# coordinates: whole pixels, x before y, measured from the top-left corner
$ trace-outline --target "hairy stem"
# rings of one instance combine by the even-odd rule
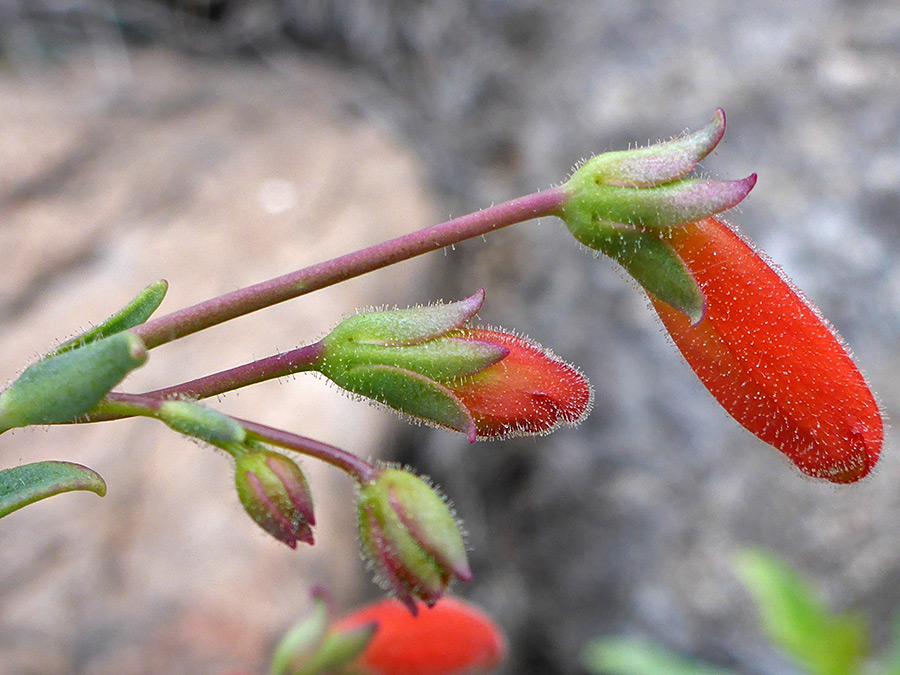
[[[485,234],[507,226],[542,216],[557,215],[567,196],[563,188],[551,188],[506,202],[324,262],[205,301],[195,305],[149,321],[131,330],[142,338],[148,349],[243,315],[372,271]]]
[[[246,420],[236,418],[234,419],[246,429],[249,438],[292,450],[297,452],[326,462],[346,472],[361,482],[367,482],[373,479],[378,474],[379,469],[370,463],[355,455],[336,447],[302,436]]]
[[[349,474],[357,480],[363,482],[371,481],[379,470],[372,464],[353,454],[336,447],[303,436],[246,420],[232,418],[247,431],[248,438],[284,448],[324,461]],[[116,393],[110,394],[96,409],[106,419],[137,415],[155,418],[164,400],[153,395]]]
[[[172,386],[148,392],[145,395],[163,398],[184,397],[195,399],[204,399],[260,382],[314,369],[322,350],[322,343],[315,343],[293,350],[278,354]]]

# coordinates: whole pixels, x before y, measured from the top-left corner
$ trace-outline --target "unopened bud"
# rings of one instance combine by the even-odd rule
[[[483,290],[473,296],[457,303],[355,315],[343,322],[322,341],[323,349],[317,368],[341,388],[379,402],[419,420],[465,433],[472,443],[478,438],[496,438],[514,435],[546,433],[562,423],[575,424],[583,418],[590,406],[592,390],[582,375],[537,344],[507,332],[471,328],[465,325],[485,300]]]
[[[220,447],[225,447],[242,444],[246,438],[246,431],[239,423],[229,416],[194,402],[186,401],[172,400],[162,403],[157,414],[158,418],[176,431]]]
[[[375,570],[377,580],[393,592],[415,615],[417,598],[431,607],[444,593],[453,577],[468,581],[472,576],[459,524],[447,502],[426,482],[409,472],[398,469],[385,469],[374,479],[361,485],[359,492],[359,524],[362,548]]]
[[[312,495],[306,477],[298,465],[286,456],[267,450],[252,450],[236,456],[235,481],[240,500],[247,512],[256,523],[275,538],[295,549],[298,541],[313,544],[314,540],[311,527],[315,524]]]

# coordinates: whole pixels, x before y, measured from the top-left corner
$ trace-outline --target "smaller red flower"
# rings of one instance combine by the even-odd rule
[[[385,600],[362,608],[337,622],[333,627],[335,633],[373,623],[377,625],[375,635],[365,649],[354,661],[350,669],[356,668],[368,675],[475,675],[492,672],[503,662],[506,652],[505,640],[501,631],[490,618],[477,608],[456,598],[446,597],[430,609],[422,605],[416,617],[412,616],[404,604],[396,600]]]
[[[446,385],[460,401],[472,417],[479,438],[497,438],[527,434],[548,433],[561,424],[577,424],[588,414],[592,400],[592,390],[586,379],[575,367],[560,360],[538,344],[513,334],[483,329],[464,329],[463,338],[495,344],[508,349],[509,353],[501,360],[475,374]]]
[[[317,369],[341,388],[379,402],[418,420],[465,433],[469,440],[548,433],[561,424],[577,424],[588,414],[593,393],[584,375],[536,343],[503,331],[466,327],[485,301],[483,290],[464,300],[450,304],[357,314],[341,323],[322,341],[323,349]]]

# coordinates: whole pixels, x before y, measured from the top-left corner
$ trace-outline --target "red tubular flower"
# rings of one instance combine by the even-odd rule
[[[339,632],[372,623],[378,625],[374,637],[352,665],[368,675],[474,675],[493,672],[505,658],[506,649],[504,636],[493,621],[477,608],[458,599],[447,597],[430,609],[423,606],[417,616],[413,617],[404,605],[396,600],[385,600],[360,609],[335,624],[332,630]]]
[[[536,343],[503,331],[470,328],[466,325],[483,305],[483,290],[464,300],[450,304],[357,314],[342,322],[322,342],[322,353],[317,369],[341,388],[379,402],[421,421],[465,433],[470,440],[549,432],[561,424],[577,424],[588,414],[593,392],[582,374]]]
[[[705,315],[694,326],[684,314],[651,295],[651,301],[675,343],[702,382],[731,416],[761,439],[779,449],[805,474],[837,483],[855,482],[867,474],[878,460],[883,438],[883,420],[871,391],[839,339],[820,314],[785,277],[719,218],[709,217],[671,230],[665,238],[688,268],[705,297]]]
[[[560,360],[536,343],[508,333],[483,329],[464,329],[465,338],[499,345],[509,350],[508,354],[497,363],[477,373],[447,385],[473,418],[479,438],[496,438],[525,434],[547,433],[561,424],[577,424],[588,414],[592,400],[592,390],[584,376],[574,367]]]

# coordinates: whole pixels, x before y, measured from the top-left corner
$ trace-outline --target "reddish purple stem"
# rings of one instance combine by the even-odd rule
[[[509,201],[348,254],[208,300],[147,322],[131,330],[142,338],[149,349],[192,333],[249,313],[366,273],[530,219],[557,214],[567,197],[563,188],[551,188]]]

